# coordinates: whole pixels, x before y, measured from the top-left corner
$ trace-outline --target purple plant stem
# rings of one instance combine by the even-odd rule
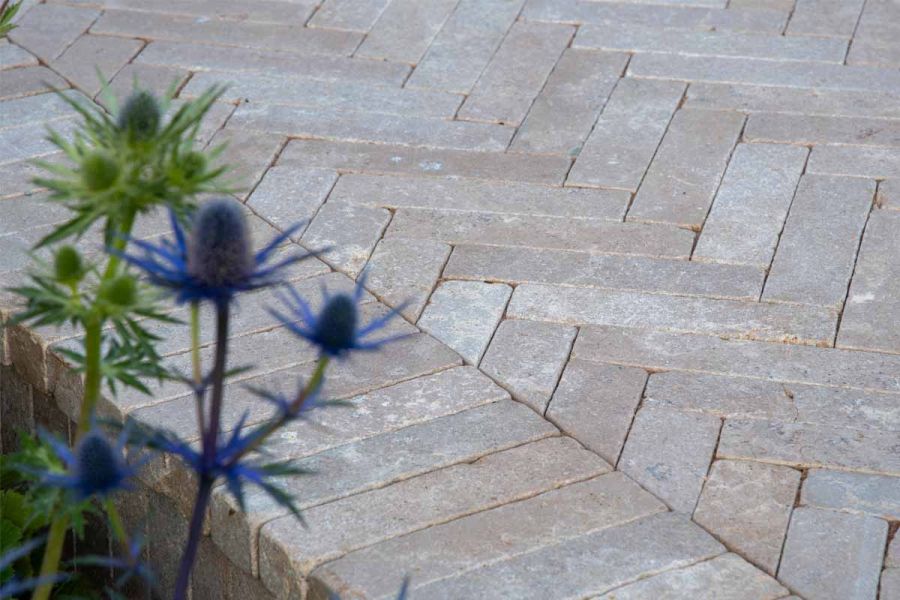
[[[216,303],[217,322],[216,351],[212,375],[212,392],[208,428],[202,439],[202,466],[197,494],[189,527],[188,540],[181,561],[175,587],[174,600],[185,600],[191,573],[201,539],[204,520],[214,481],[212,470],[215,463],[224,389],[224,381],[227,357],[228,329],[230,304],[226,301]]]

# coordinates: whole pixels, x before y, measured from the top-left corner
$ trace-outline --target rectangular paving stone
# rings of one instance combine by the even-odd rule
[[[671,54],[636,54],[629,64],[627,75],[638,78],[763,85],[787,87],[870,91],[900,93],[900,72],[861,66],[850,67],[833,64],[813,64],[797,61],[776,61],[738,57],[708,57]]]
[[[46,157],[58,152],[58,148],[46,139],[48,125],[39,121],[24,124],[20,126],[0,129],[0,165],[31,159]],[[76,123],[75,118],[60,118],[49,124],[51,128],[61,134],[64,138],[68,138],[71,132],[75,129]]]
[[[654,573],[684,566],[709,558],[721,552],[721,545],[695,525],[672,515],[652,517],[609,530],[594,533],[522,555],[420,588],[414,588],[418,597],[429,599],[476,597],[482,590],[497,590],[497,595],[536,600],[553,596],[561,598],[579,598],[607,591]]]
[[[900,539],[895,535],[891,540],[885,558],[885,567],[900,567]]]
[[[894,146],[900,145],[900,123],[893,120],[845,117],[821,116],[804,116],[780,114],[758,114],[750,117],[744,138],[750,142],[768,142],[791,143],[808,145],[817,144],[836,144]]]
[[[343,201],[376,207],[432,209],[451,211],[515,214],[519,215],[587,218],[621,221],[630,197],[627,193],[615,190],[597,190],[544,186],[513,182],[498,182],[459,178],[429,178],[389,177],[369,175],[346,175],[341,178],[330,197],[330,201]]]
[[[458,119],[495,122],[516,126],[522,123],[535,98],[542,89],[550,73],[575,32],[574,27],[554,24],[517,22],[513,24],[505,38],[466,99],[458,114]]]
[[[295,461],[296,467],[316,472],[284,483],[283,488],[300,499],[298,503],[301,510],[378,488],[459,463],[472,462],[486,455],[552,436],[557,430],[526,407],[511,400],[503,400],[409,427],[347,444]],[[231,559],[248,567],[257,563],[257,541],[260,529],[265,523],[290,513],[262,491],[247,492],[246,511],[242,513],[223,487],[212,498],[212,522],[213,538]]]
[[[92,96],[96,95],[109,80],[143,48],[144,42],[139,40],[89,35],[82,35],[53,63],[54,70]],[[103,81],[98,76],[98,71],[103,74]]]
[[[823,307],[749,303],[737,301],[650,294],[537,284],[521,284],[516,288],[507,310],[508,317],[576,324],[614,325],[710,334],[725,337],[826,345],[833,339],[837,318],[836,312]]]
[[[643,408],[637,412],[617,467],[667,504],[675,511],[689,515],[693,513],[716,448],[716,444],[722,421],[715,416],[653,408]]]
[[[886,522],[874,518],[801,507],[794,511],[784,549],[784,554],[778,574],[780,580],[801,595],[828,600],[862,600],[876,597],[888,526]]]
[[[766,269],[771,262],[785,220],[809,152],[804,148],[779,145],[753,144],[738,144],[700,235],[693,255],[695,259],[752,265]],[[764,181],[760,179],[760,173],[767,173]]]
[[[588,481],[567,486],[523,501],[512,503],[353,552],[314,571],[311,592],[328,585],[338,593],[364,593],[372,598],[391,597],[407,573],[414,572],[417,587],[508,557],[639,519],[666,510],[662,504],[620,473],[611,473]]]
[[[284,585],[280,582],[287,572],[305,576],[315,567],[353,551],[396,537],[525,498],[610,471],[610,466],[568,438],[553,437],[486,456],[472,463],[459,464],[389,486],[312,508],[303,513],[309,528],[304,528],[291,517],[276,519],[263,527],[260,540],[260,576],[275,592]]]
[[[366,287],[391,306],[400,309],[400,313],[411,322],[417,321],[429,298],[451,251],[450,245],[427,240],[409,240],[401,238],[381,239],[366,266]]]
[[[600,52],[568,48],[563,53],[528,112],[510,147],[510,151],[576,155],[580,150],[621,75],[627,62],[627,54]]]
[[[897,501],[900,496],[900,478],[861,473],[821,470],[816,469],[810,471],[802,486],[801,503],[808,506],[836,510],[858,512],[888,520],[896,520],[900,514],[900,505]]]
[[[567,185],[614,187],[633,191],[637,189],[651,161],[681,98],[685,89],[683,84],[671,82],[659,82],[622,79],[616,87],[578,156],[567,180]]]
[[[649,168],[628,212],[628,220],[671,223],[691,227],[698,231],[704,222],[743,126],[744,116],[733,112],[683,109],[676,113]]]
[[[57,4],[41,4],[31,8],[18,20],[17,27],[8,34],[9,40],[24,48],[44,61],[49,62],[57,58],[82,34],[90,27],[101,14],[100,10]]]
[[[725,340],[710,336],[645,331],[618,327],[588,327],[582,327],[573,349],[573,357],[588,360],[643,367],[654,370],[675,370],[727,374],[788,382],[798,382],[896,392],[900,390],[895,374],[900,367],[900,357],[887,354],[861,353],[845,350],[739,340]]]
[[[329,249],[320,254],[320,258],[333,267],[355,278],[361,272],[391,219],[390,211],[340,203],[328,202],[321,207],[310,223],[302,237],[302,242],[306,247],[317,250]]]
[[[315,6],[315,0],[291,0],[287,2],[268,0],[259,0],[254,3],[252,12],[248,10],[246,5],[230,0],[160,0],[150,3],[139,0],[104,0],[101,4],[104,8],[156,13],[186,15],[235,21],[244,21],[274,23],[294,22],[305,23]],[[80,3],[84,0],[75,0]]]
[[[737,417],[807,423],[858,429],[900,430],[900,411],[896,410],[897,394],[847,388],[774,381],[762,379],[672,371],[652,374],[645,395],[644,405],[706,412],[723,417]]]
[[[419,327],[447,345],[463,357],[469,364],[478,365],[486,349],[503,314],[512,291],[508,285],[477,282],[445,281],[436,288],[418,322]]]
[[[415,64],[418,62],[458,3],[457,0],[394,0],[389,3],[356,52],[354,56]]]
[[[563,375],[546,411],[546,417],[563,431],[612,464],[617,463],[636,410],[641,401],[643,390],[647,380],[647,373],[642,369],[594,363],[572,358],[567,364]]]
[[[279,157],[277,164],[335,169],[343,173],[390,174],[425,176],[470,177],[511,181],[561,185],[571,163],[570,159],[556,156],[518,155],[506,153],[465,151],[396,145],[293,139]]]
[[[239,106],[228,124],[235,127],[279,133],[296,137],[308,137],[341,140],[437,147],[465,150],[486,150],[501,151],[505,149],[513,133],[513,129],[494,124],[452,121],[421,117],[360,112],[351,112],[288,106],[260,104]]]
[[[27,123],[38,122],[46,123],[62,118],[71,117],[74,113],[73,109],[58,95],[54,93],[48,93],[17,98],[0,102],[0,130],[20,126]],[[88,100],[81,94],[73,90],[62,92],[66,97],[73,100],[81,99]],[[3,179],[5,188],[7,179]]]
[[[685,107],[737,110],[754,113],[783,113],[830,116],[884,118],[900,119],[900,93],[808,88],[797,88],[751,85],[698,82],[689,86],[686,96]]]
[[[281,73],[329,81],[349,81],[388,85],[402,85],[410,71],[410,66],[393,63],[353,59],[341,56],[307,55],[300,61],[295,54],[271,49],[262,50],[249,48],[219,47],[212,49],[208,47],[187,42],[151,41],[135,60],[135,64],[144,64],[179,67],[195,71],[225,71],[229,73],[252,72]]]
[[[304,222],[303,228],[296,233],[296,238],[300,237],[307,226],[327,197],[338,177],[336,173],[330,170],[310,167],[286,166],[279,165],[268,169],[259,184],[248,198],[246,204],[256,213],[283,231],[299,223]]]
[[[547,323],[521,320],[506,320],[500,324],[480,365],[482,371],[509,390],[514,398],[530,406],[540,414],[544,414],[564,368],[576,333],[576,328]]]
[[[889,147],[841,146],[833,146],[824,145],[814,147],[811,153],[806,172],[812,174],[825,174],[840,175],[878,179],[900,177],[900,148]]]
[[[285,139],[281,136],[234,128],[220,129],[212,139],[209,145],[211,149],[224,145],[224,149],[217,161],[219,165],[227,165],[229,185],[238,189],[238,198],[246,198],[263,176],[285,143]]]
[[[401,237],[435,239],[455,244],[482,244],[486,245],[566,249],[679,258],[686,258],[693,243],[693,232],[661,225],[612,223],[596,219],[573,219],[569,217],[537,217],[492,213],[474,213],[402,208],[397,211],[386,234],[390,237]]]
[[[19,46],[10,43],[5,39],[0,42],[0,70],[12,69],[31,66],[35,66],[39,64],[38,60],[31,54]]]
[[[787,467],[754,462],[718,460],[712,466],[692,519],[743,557],[773,576],[777,570],[783,544],[801,477],[801,472]]]
[[[642,53],[663,53],[686,54],[696,56],[731,56],[786,61],[801,61],[824,62],[842,64],[847,50],[847,40],[834,38],[792,37],[766,34],[711,31],[693,31],[632,26],[611,25],[607,26],[590,24],[581,27],[572,46],[606,50]]]
[[[50,92],[54,89],[66,89],[71,87],[64,79],[46,67],[40,66],[34,66],[0,71],[0,100],[4,100],[36,94],[42,94]]]
[[[894,27],[900,14],[900,10],[894,2],[881,0],[875,0],[866,3],[854,33],[854,40],[847,58],[847,64],[875,64],[895,68],[900,60],[900,45],[897,41]]]
[[[375,86],[361,83],[313,80],[309,78],[278,73],[243,72],[229,75],[226,80],[229,86],[224,95],[225,100],[252,102],[280,105],[297,106],[334,111],[344,110],[414,116],[445,118],[452,118],[462,101],[462,96],[443,92]],[[194,75],[186,87],[180,92],[179,96],[189,98],[196,97],[211,86],[223,82],[223,74],[216,72],[207,72]]]
[[[440,89],[460,93],[469,93],[515,20],[525,0],[508,0],[499,4],[485,0],[462,0],[456,7],[430,45],[408,81],[408,86]]]
[[[733,0],[728,10],[713,9],[683,5],[678,6],[655,3],[648,5],[633,3],[596,2],[587,0],[529,0],[523,10],[523,17],[528,20],[559,22],[575,24],[592,23],[603,25],[615,25],[708,30],[743,31],[763,31],[780,34],[786,25],[787,10],[770,10],[760,7],[759,0],[753,0],[750,9],[737,7]]]
[[[356,31],[366,33],[378,19],[385,7],[389,4],[389,0],[326,0],[321,5],[308,23],[308,27],[319,27],[331,29]]]
[[[799,302],[840,308],[844,301],[856,261],[856,252],[869,216],[875,191],[875,182],[856,179],[811,175],[802,177],[781,235],[762,298],[765,301]]]
[[[900,569],[894,568],[886,569],[882,572],[880,582],[880,598],[883,600],[897,600],[900,596]]]
[[[729,553],[690,566],[665,572],[616,589],[595,600],[639,600],[647,598],[658,600],[677,600],[681,598],[700,598],[705,595],[715,598],[729,598],[735,600],[772,600],[783,597],[787,590],[774,579],[767,576],[736,554]]]
[[[875,208],[881,209],[894,210],[900,209],[900,179],[890,179],[879,182],[878,189],[875,200]]]
[[[892,316],[900,305],[896,295],[896,275],[898,271],[896,258],[900,250],[897,234],[900,229],[900,214],[894,211],[874,210],[871,215],[862,240],[837,339],[838,347],[896,352],[900,346],[900,330]]]
[[[865,0],[797,0],[795,5],[786,31],[787,35],[812,35],[846,37],[853,37]]]
[[[895,476],[900,475],[900,461],[891,449],[896,445],[897,433],[877,430],[849,430],[845,427],[831,427],[820,425],[737,419],[726,419],[718,449],[718,457],[751,460],[813,468],[817,467],[861,470]]]
[[[444,277],[459,279],[497,280],[513,283],[547,283],[690,295],[757,300],[763,285],[764,271],[755,267],[628,256],[591,254],[584,252],[528,248],[516,248],[470,245],[457,245],[444,271]]]
[[[166,93],[173,87],[178,89],[187,81],[191,74],[188,70],[176,67],[145,64],[133,62],[122,67],[109,84],[109,88],[116,99],[125,99],[134,89],[134,81],[138,81],[141,88],[152,92],[160,96]],[[94,96],[100,104],[106,106],[102,96]]]
[[[286,24],[260,23],[248,21],[229,21],[218,19],[198,19],[194,16],[163,13],[152,13],[115,10],[106,10],[91,28],[91,33],[129,37],[139,37],[149,40],[161,40],[202,44],[287,51],[295,53],[349,56],[359,43],[361,35],[353,32],[307,28],[299,24]],[[205,52],[216,52],[208,47]]]

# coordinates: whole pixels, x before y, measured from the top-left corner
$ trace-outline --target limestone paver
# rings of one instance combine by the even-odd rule
[[[675,511],[689,515],[693,512],[710,465],[721,426],[721,420],[714,416],[653,408],[643,408],[637,413],[617,467],[664,501]]]
[[[900,478],[848,472],[830,471],[816,469],[811,471],[804,482],[800,501],[805,505],[823,508],[860,512],[890,520],[896,520],[900,514]]]
[[[478,365],[486,349],[503,314],[512,291],[508,285],[475,282],[447,281],[438,286],[418,322],[419,327],[445,343],[457,352],[469,363]]]
[[[887,531],[887,522],[875,518],[828,511],[812,508],[797,508],[793,514],[778,575],[790,588],[807,597],[829,599],[867,599],[876,597],[880,573],[880,561],[883,556]]]
[[[595,600],[640,600],[648,598],[659,600],[683,600],[706,597],[724,600],[773,600],[784,597],[786,589],[773,579],[757,569],[736,554],[729,553],[686,567],[669,571],[616,589]]]
[[[353,407],[316,412],[272,438],[272,453],[318,472],[290,483],[314,528],[308,532],[261,494],[251,494],[246,514],[220,489],[192,584],[193,599],[319,600],[329,584],[346,599],[393,598],[405,574],[412,575],[412,598],[723,598],[872,598],[898,595],[898,506],[900,406],[896,234],[900,173],[900,16],[895,0],[264,0],[26,0],[15,29],[0,49],[0,325],[19,301],[5,288],[27,281],[28,249],[66,215],[31,179],[39,172],[32,159],[61,160],[44,138],[47,125],[69,135],[72,114],[51,87],[104,104],[95,66],[120,98],[131,91],[134,79],[160,94],[172,85],[175,108],[213,83],[232,83],[198,132],[198,143],[219,147],[258,243],[302,219],[307,223],[278,249],[328,247],[322,257],[290,268],[287,278],[318,310],[322,283],[333,293],[364,282],[363,321],[401,309],[384,334],[409,334],[383,350],[333,364],[323,391]],[[0,445],[12,449],[18,431],[42,427],[69,437],[84,381],[59,350],[79,347],[77,328],[0,326]],[[244,412],[257,424],[268,412],[246,383],[289,394],[314,369],[315,351],[298,344],[268,313],[278,297],[267,289],[242,297],[230,330],[232,363],[253,365],[228,385],[224,427],[230,430]],[[178,462],[155,460],[142,473],[139,495],[122,512],[149,540],[146,555],[168,595],[196,481]],[[193,399],[170,381],[145,396],[128,391],[99,401],[102,417],[133,417],[195,437]],[[183,324],[151,324],[166,362],[185,371],[190,367],[189,337]],[[141,216],[134,235],[149,239],[169,230],[165,213]],[[202,310],[201,356],[210,361],[212,312]],[[101,242],[93,233],[76,243],[85,253],[98,253]]]
[[[576,332],[575,328],[549,323],[510,319],[500,324],[480,365],[481,369],[511,392],[513,397],[532,407],[540,414],[544,413],[564,367]]]
[[[312,584],[327,584],[339,593],[355,594],[360,597],[382,598],[390,596],[406,573],[415,573],[415,586],[420,586],[546,546],[604,530],[664,511],[663,505],[619,472],[551,491],[533,498],[510,504],[375,545],[349,554],[314,571]],[[656,525],[673,523],[664,517],[650,522]],[[546,517],[550,514],[559,515],[551,520]]]
[[[567,185],[621,188],[632,191],[637,189],[650,162],[683,95],[685,88],[683,84],[672,82],[642,81],[626,78],[620,81],[580,152],[567,180]]]
[[[261,533],[261,577],[268,583],[278,584],[286,567],[304,575],[323,563],[364,547],[477,512],[529,497],[559,487],[608,472],[612,468],[569,438],[554,437],[486,456],[472,463],[464,463],[310,509],[303,514],[309,528],[304,528],[292,517],[284,517],[265,525]]]
[[[642,395],[647,379],[647,373],[643,369],[593,363],[573,358],[568,363],[546,412],[546,417],[557,425],[564,432],[571,435],[612,464],[617,463]]]
[[[672,223],[694,228],[701,228],[744,123],[743,116],[733,112],[697,111],[683,108],[674,117],[628,213],[628,220]]]
[[[801,180],[782,231],[762,296],[763,301],[785,301],[829,306],[838,308],[842,306],[857,259],[857,250],[872,206],[875,190],[874,182],[853,179],[817,176],[804,176]]]
[[[383,144],[340,142],[317,140],[292,139],[278,158],[278,165],[334,169],[342,173],[363,173],[387,175],[418,175],[442,177],[466,177],[557,185],[561,184],[571,164],[569,158],[540,155],[519,155],[490,152],[477,152]],[[379,178],[380,185],[388,185],[389,179]],[[354,199],[358,202],[366,202],[366,197]]]
[[[787,467],[753,462],[718,460],[713,464],[693,516],[694,520],[748,560],[770,574],[776,573],[784,540],[801,477],[801,472]]]
[[[740,144],[736,149],[699,237],[694,254],[697,259],[769,267],[808,155],[807,149],[787,146],[762,144]],[[760,171],[768,174],[765,182],[758,178]]]
[[[837,344],[842,347],[897,352],[900,348],[900,331],[889,315],[895,314],[898,309],[897,297],[893,292],[896,280],[894,276],[898,264],[889,257],[894,256],[898,242],[897,232],[900,227],[900,212],[877,210],[871,216],[861,245],[853,279],[850,284],[842,325],[838,334]]]
[[[545,283],[645,291],[653,292],[751,300],[758,299],[765,273],[762,269],[746,266],[658,259],[634,256],[603,255],[584,252],[529,248],[506,248],[475,245],[456,245],[444,272],[447,277],[479,280],[484,279],[499,280],[511,283]]]

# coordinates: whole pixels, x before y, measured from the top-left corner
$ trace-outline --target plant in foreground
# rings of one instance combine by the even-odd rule
[[[136,90],[121,108],[106,88],[103,93],[111,114],[96,105],[59,94],[82,118],[70,141],[51,129],[47,139],[65,155],[65,164],[37,162],[48,174],[34,181],[50,190],[50,200],[65,206],[73,216],[36,243],[36,267],[30,272],[28,281],[12,290],[22,298],[24,307],[9,323],[37,326],[67,324],[83,330],[82,350],[60,350],[84,374],[83,393],[75,436],[77,444],[90,432],[96,405],[104,383],[113,394],[121,384],[150,393],[143,380],[168,376],[154,347],[156,339],[145,324],[149,321],[172,321],[152,291],[124,269],[120,258],[138,216],[165,208],[186,216],[193,208],[197,194],[226,190],[219,182],[225,168],[210,166],[223,148],[202,151],[194,148],[202,118],[224,90],[215,86],[196,99],[171,110],[169,95],[159,100],[147,91]],[[35,599],[46,600],[53,586],[48,583],[57,572],[65,537],[77,512],[51,506],[50,514],[56,515],[50,524]],[[96,251],[84,242],[95,239]]]
[[[297,228],[289,228],[257,252],[253,249],[244,207],[230,199],[210,200],[195,208],[192,197],[199,192],[213,190],[222,170],[207,168],[217,151],[207,156],[190,148],[200,120],[219,92],[216,87],[194,103],[185,104],[168,120],[152,95],[137,91],[115,115],[76,105],[84,121],[71,143],[52,133],[50,139],[65,152],[73,166],[43,165],[57,177],[40,180],[75,216],[38,243],[38,248],[54,245],[53,262],[35,269],[28,284],[15,289],[25,300],[25,308],[13,321],[39,325],[68,323],[85,328],[84,352],[68,351],[66,355],[85,373],[83,401],[73,448],[47,435],[42,437],[53,452],[35,464],[21,466],[20,471],[33,477],[34,488],[48,495],[47,507],[53,515],[39,576],[7,579],[2,590],[35,588],[33,600],[45,600],[63,576],[57,573],[63,541],[69,528],[83,529],[83,514],[102,508],[120,549],[117,558],[76,556],[69,566],[99,566],[119,573],[117,584],[150,574],[140,561],[141,539],[129,534],[113,503],[114,494],[126,493],[143,460],[127,461],[124,454],[165,453],[180,459],[197,477],[196,497],[174,590],[175,600],[186,597],[212,489],[221,481],[243,508],[246,485],[258,487],[299,518],[300,513],[293,497],[280,486],[279,478],[304,472],[288,461],[272,460],[265,447],[268,437],[290,422],[305,418],[310,409],[335,402],[322,401],[321,390],[329,362],[359,351],[375,350],[392,338],[373,339],[398,312],[362,324],[358,312],[365,277],[359,279],[354,293],[326,294],[317,313],[286,282],[290,266],[312,255],[305,252],[278,252]],[[277,322],[320,350],[316,369],[291,397],[254,388],[253,392],[274,409],[267,419],[251,423],[248,411],[232,426],[223,422],[228,364],[229,323],[238,295],[263,288],[284,285],[281,309],[269,308]],[[165,430],[125,422],[115,443],[96,424],[94,409],[103,383],[115,394],[117,383],[148,391],[145,379],[167,377],[154,347],[157,338],[142,324],[148,320],[173,321],[159,302],[166,293],[177,304],[189,304],[193,378],[185,378],[195,397],[199,444]],[[134,219],[156,207],[168,209],[173,236],[154,242],[132,238]],[[211,304],[215,317],[214,362],[206,373],[200,359],[200,307]],[[94,230],[96,224],[102,231],[106,256],[88,257],[77,249],[77,241]],[[3,557],[4,564],[18,560],[38,546],[37,540]],[[121,597],[113,590],[107,591],[111,598]]]
[[[2,0],[0,3],[0,40],[16,27],[12,22],[12,20],[16,15],[21,7],[23,0],[15,3],[10,3],[10,0]]]

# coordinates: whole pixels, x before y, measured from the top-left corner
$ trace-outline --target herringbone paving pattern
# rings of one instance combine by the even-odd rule
[[[876,599],[900,599],[900,395],[900,8],[896,0],[135,0],[50,0],[31,4],[0,53],[0,279],[7,286],[21,279],[28,246],[65,215],[30,184],[32,158],[53,156],[43,128],[67,131],[74,120],[48,85],[93,97],[100,91],[95,65],[125,94],[135,78],[160,91],[177,80],[180,98],[191,98],[215,82],[232,82],[203,131],[203,142],[226,142],[260,239],[300,219],[310,222],[294,243],[334,249],[294,273],[298,287],[315,297],[322,282],[338,290],[368,270],[369,314],[411,300],[395,329],[419,333],[364,361],[339,365],[327,385],[330,396],[354,399],[356,410],[324,412],[280,436],[276,450],[319,473],[295,482],[309,529],[258,496],[243,515],[224,494],[216,496],[193,598],[323,598],[326,584],[348,598],[389,598],[408,572],[414,599]],[[53,347],[73,343],[74,331],[7,331],[3,376],[5,432],[14,424],[67,426],[81,386]],[[315,359],[269,322],[267,292],[245,299],[234,325],[235,356],[256,366],[241,377],[263,386],[288,388]],[[172,582],[167,566],[182,536],[191,483],[180,469],[160,463],[146,475],[145,495],[126,511],[134,520],[163,514],[146,529],[163,590]],[[102,410],[190,432],[191,401],[177,386],[162,386],[152,398],[125,394]],[[172,365],[186,362],[186,332],[171,327],[160,331]],[[228,419],[263,411],[238,383],[231,386]],[[139,229],[147,237],[165,230],[164,218],[149,218]],[[8,401],[14,393],[34,399],[29,408]]]

